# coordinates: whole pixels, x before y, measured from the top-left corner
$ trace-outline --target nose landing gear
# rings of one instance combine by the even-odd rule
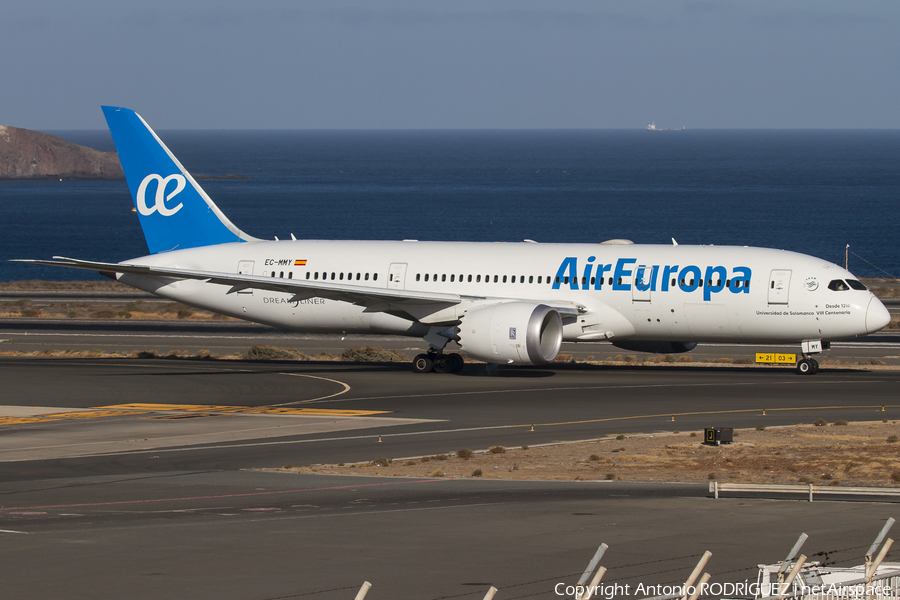
[[[805,375],[813,375],[817,373],[819,369],[819,362],[812,358],[811,355],[820,353],[824,350],[830,349],[830,342],[823,342],[820,340],[813,340],[811,341],[805,341],[801,343],[801,347],[802,359],[797,362],[796,369],[798,374]]]
[[[819,366],[818,362],[814,359],[805,357],[800,360],[797,363],[796,369],[798,374],[805,375],[813,375],[818,372]]]

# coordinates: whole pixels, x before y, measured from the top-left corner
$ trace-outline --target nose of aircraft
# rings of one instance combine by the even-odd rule
[[[869,333],[873,333],[886,327],[891,322],[891,316],[888,310],[879,299],[873,297],[868,306],[866,316],[866,328]]]

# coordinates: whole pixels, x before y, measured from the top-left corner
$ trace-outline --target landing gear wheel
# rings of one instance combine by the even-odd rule
[[[451,371],[449,372],[456,373],[461,372],[464,366],[464,359],[460,354],[456,353],[452,353],[446,356],[448,361],[451,365]]]
[[[816,361],[806,358],[802,358],[797,364],[796,369],[799,374],[804,375],[811,375],[815,373],[817,365]]]
[[[809,359],[812,365],[812,374],[816,374],[818,372],[819,368],[819,364],[817,360],[813,359]]]
[[[419,354],[414,358],[413,363],[413,371],[417,373],[427,373],[432,371],[434,367],[434,363],[427,355],[423,354]]]
[[[441,355],[436,358],[433,362],[434,368],[434,372],[439,373],[452,373],[454,364],[452,362],[449,357]]]

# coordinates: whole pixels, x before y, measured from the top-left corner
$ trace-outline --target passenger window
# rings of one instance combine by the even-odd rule
[[[499,276],[495,275],[493,277],[493,282],[496,283],[498,282],[498,277]]]
[[[306,272],[306,279],[309,280],[310,278],[310,272]]]
[[[369,273],[366,273],[364,278],[365,278],[366,281],[370,280],[369,279]]]
[[[451,274],[450,278],[451,282],[455,282],[455,274]]]
[[[467,280],[468,282],[472,282],[472,275],[470,275],[472,274],[468,275],[468,279]]]
[[[613,279],[614,278],[610,277],[608,279],[608,284],[611,285],[612,285],[613,281]]]
[[[622,285],[622,277],[619,277],[617,280],[617,285]]]
[[[845,280],[852,289],[862,291],[867,290],[867,287],[859,281],[852,279]]]
[[[537,283],[540,284],[542,283],[542,276],[538,276],[538,280]]]
[[[280,278],[284,278],[284,272],[280,272],[279,277]]]
[[[358,282],[361,278],[361,275],[362,274],[358,273],[356,275],[356,279]]]
[[[342,271],[339,275],[339,280],[343,280],[344,279],[344,275]]]
[[[429,274],[426,273],[424,277],[425,282],[428,282],[429,280]]]
[[[675,287],[677,284],[676,280],[674,277],[671,282],[671,287]]]
[[[842,280],[832,280],[828,285],[828,289],[835,291],[847,291],[850,289],[847,283]]]
[[[336,275],[333,271],[331,274],[331,280],[335,280],[335,277]]]
[[[446,274],[442,274],[441,279],[442,282],[446,282]]]
[[[507,277],[505,274],[502,279],[502,283],[507,283]]]
[[[476,283],[480,283],[481,281],[481,276],[480,274],[476,276]]]
[[[591,277],[590,284],[593,285],[594,285],[596,277],[595,279],[595,277]]]
[[[373,281],[377,281],[377,278],[378,276],[376,272],[374,275],[373,273]]]
[[[555,279],[555,284],[559,284],[560,282],[560,278],[557,276]]]
[[[319,276],[319,274],[320,273],[316,272],[314,274],[314,279],[317,280],[318,280]]]
[[[534,281],[534,276],[529,276],[529,283],[533,283]]]
[[[288,274],[288,278],[291,279],[292,279],[292,274],[294,273],[290,272]]]
[[[587,280],[588,279],[584,276],[583,276],[581,281],[582,285],[586,284]]]

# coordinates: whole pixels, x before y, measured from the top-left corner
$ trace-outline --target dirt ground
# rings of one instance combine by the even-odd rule
[[[284,466],[292,471],[325,473],[431,477],[480,477],[502,479],[605,480],[680,482],[726,481],[738,483],[812,483],[820,485],[888,487],[900,486],[900,427],[897,421],[857,422],[844,425],[840,420],[835,424],[811,425],[735,430],[734,443],[720,446],[703,446],[703,431],[650,435],[618,434],[592,441],[516,448],[497,447],[473,452],[468,459],[464,450],[448,455],[399,459],[375,456],[371,462],[341,465]]]

